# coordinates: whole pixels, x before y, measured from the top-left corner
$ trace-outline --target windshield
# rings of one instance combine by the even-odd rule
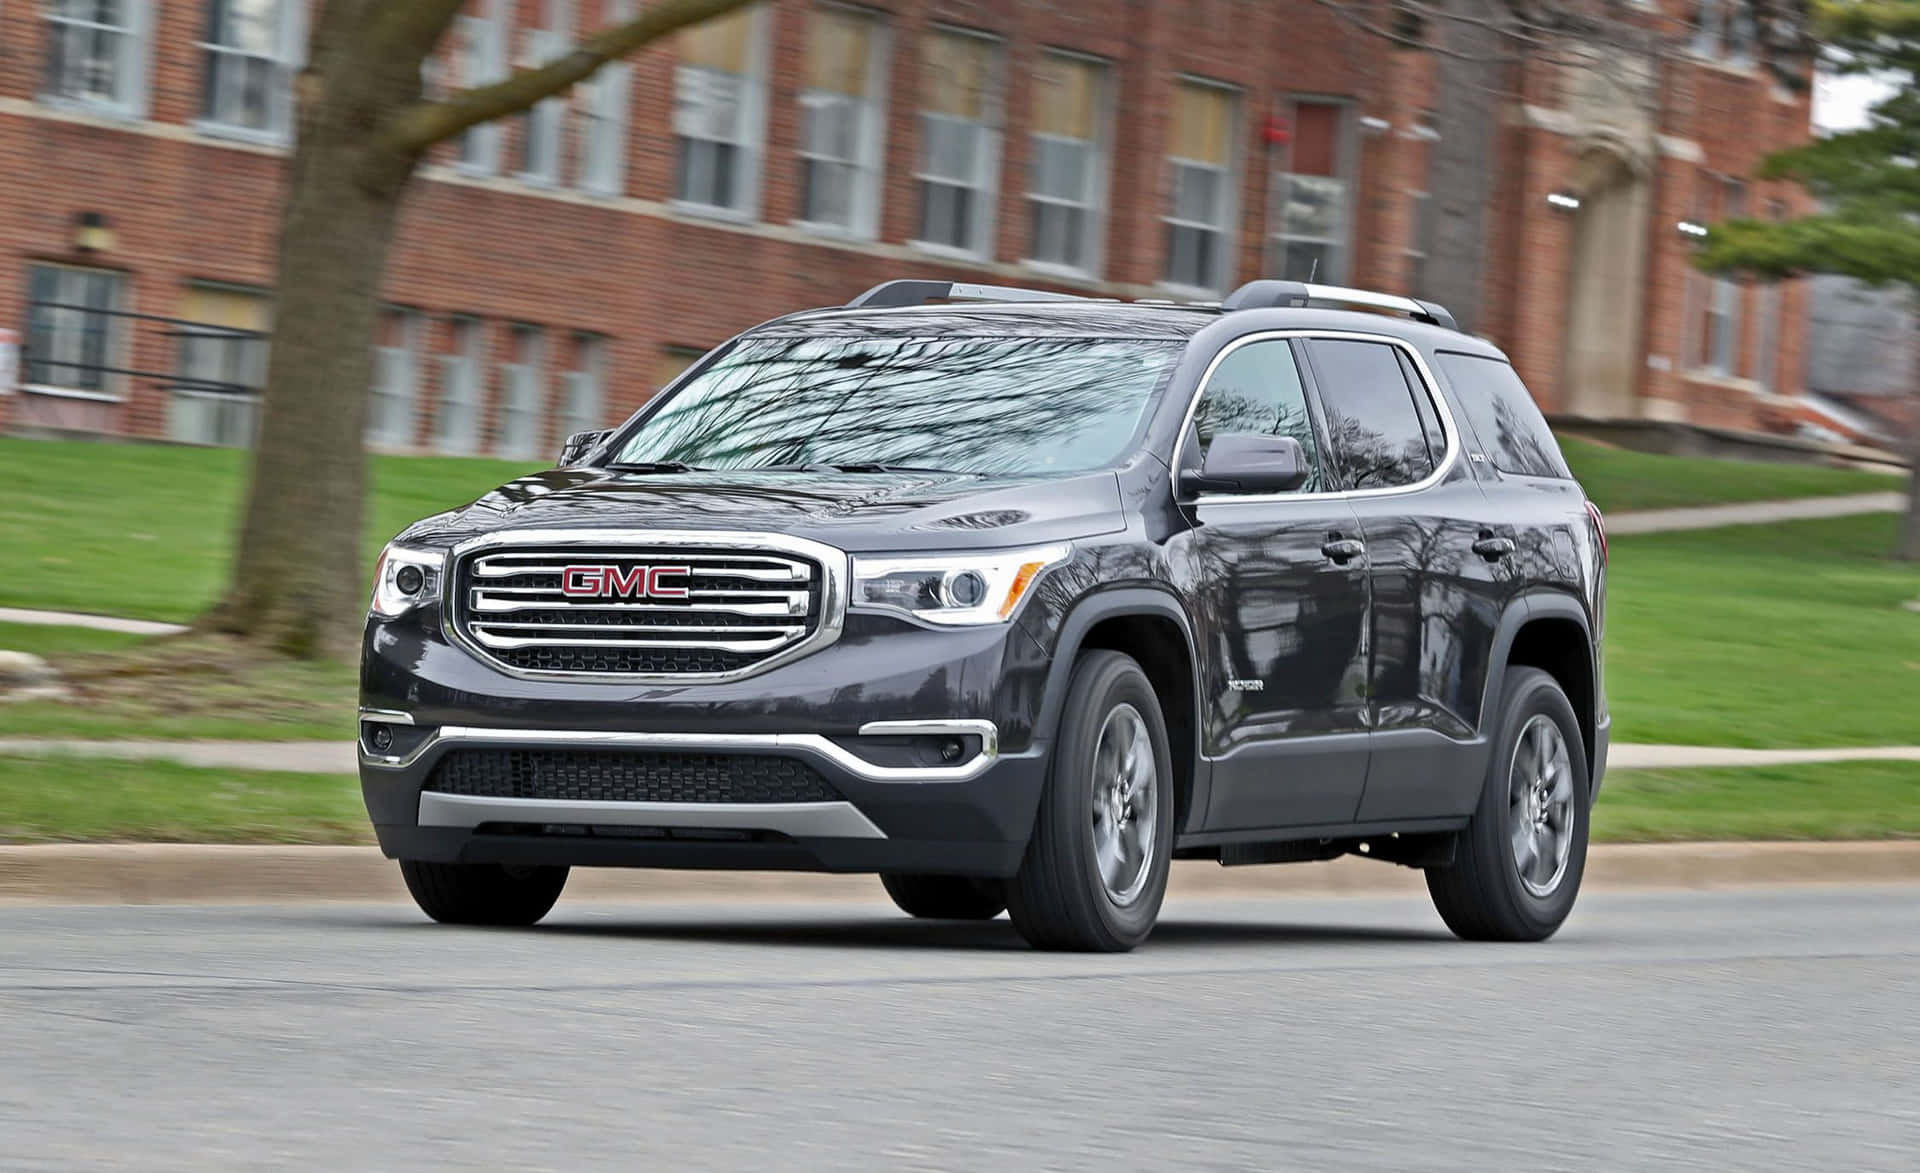
[[[1180,353],[1181,343],[1047,338],[896,338],[815,336],[746,339],[680,388],[621,442],[611,463],[725,469],[852,465],[995,474],[1065,473],[1106,467],[1119,459],[1149,401]]]

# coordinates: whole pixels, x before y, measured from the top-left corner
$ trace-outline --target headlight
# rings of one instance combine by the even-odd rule
[[[416,606],[438,597],[445,556],[442,552],[388,544],[377,563],[370,612],[375,617],[394,618],[404,614]]]
[[[855,609],[895,611],[929,623],[944,625],[977,625],[1003,623],[1010,618],[1041,572],[1068,559],[1070,546],[1051,546],[956,555],[854,558],[852,604]]]

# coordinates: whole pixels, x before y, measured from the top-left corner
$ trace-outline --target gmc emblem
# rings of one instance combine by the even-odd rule
[[[689,597],[687,586],[667,586],[661,581],[668,576],[686,577],[691,574],[690,567],[684,565],[623,567],[600,565],[566,566],[562,572],[562,593],[569,597],[603,597],[681,599]]]

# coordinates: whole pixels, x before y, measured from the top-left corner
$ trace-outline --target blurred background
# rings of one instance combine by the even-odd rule
[[[982,2],[479,0],[384,5],[391,28],[343,1],[72,2],[0,5],[0,240],[12,277],[0,281],[0,493],[1,737],[82,739],[346,739],[352,724],[352,664],[370,554],[402,525],[550,463],[566,434],[619,422],[707,349],[752,323],[903,275],[1053,288],[1104,297],[1209,300],[1261,275],[1353,285],[1432,298],[1510,353],[1617,535],[1607,671],[1621,742],[1752,748],[1897,746],[1920,741],[1920,581],[1905,503],[1920,338],[1899,258],[1915,234],[1892,144],[1914,134],[1912,6],[1711,0],[1533,9],[1338,0]],[[0,837],[364,840],[351,784],[319,757],[305,780],[229,772],[212,781],[180,765],[122,766],[138,794],[49,785],[61,768],[20,754],[0,758]],[[1920,762],[1827,763],[1624,774],[1596,823],[1600,839],[1920,833]]]

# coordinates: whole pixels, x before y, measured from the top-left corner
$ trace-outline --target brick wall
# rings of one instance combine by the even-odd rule
[[[606,337],[606,413],[617,420],[651,395],[668,347],[707,348],[747,325],[800,306],[837,302],[880,280],[899,275],[1047,284],[1020,263],[1027,251],[1025,193],[1033,73],[1044,48],[1066,49],[1107,59],[1115,89],[1100,280],[1063,285],[1118,296],[1154,296],[1163,267],[1170,92],[1182,74],[1228,83],[1241,90],[1233,279],[1263,275],[1273,148],[1262,134],[1268,116],[1294,97],[1347,102],[1359,183],[1352,237],[1354,284],[1404,291],[1413,232],[1410,194],[1424,188],[1428,145],[1410,132],[1432,100],[1431,56],[1391,49],[1307,0],[874,0],[890,29],[880,230],[874,242],[826,239],[799,228],[798,112],[808,0],[777,0],[768,15],[772,32],[759,208],[747,222],[720,221],[674,206],[673,48],[660,47],[634,58],[624,192],[610,198],[454,173],[445,147],[408,197],[385,297],[423,314],[414,435],[424,446],[441,392],[435,356],[450,345],[449,314],[471,315],[487,323],[483,420],[494,427],[511,322],[541,327],[549,426],[538,447],[552,450],[560,382],[576,330]],[[40,5],[0,4],[0,216],[0,322],[25,326],[26,266],[43,259],[125,272],[131,310],[174,315],[190,281],[270,288],[283,157],[277,151],[208,135],[193,125],[201,102],[200,5],[159,3],[149,116],[139,123],[63,113],[38,100],[45,37]],[[994,33],[1004,46],[1001,160],[991,263],[966,265],[915,249],[917,101],[922,34],[934,22]],[[1566,225],[1543,201],[1567,168],[1569,144],[1551,131],[1514,124],[1501,128],[1485,322],[1550,407],[1557,401],[1557,336],[1565,305]],[[1663,133],[1698,146],[1699,161],[1661,157],[1647,309],[1649,353],[1672,351],[1684,254],[1672,229],[1700,171],[1746,172],[1767,145],[1805,136],[1806,100],[1778,101],[1763,80],[1712,67],[1679,66],[1671,85],[1691,88],[1664,113]],[[168,395],[153,381],[133,381],[126,403],[36,402],[36,411],[86,428],[164,436]],[[173,369],[175,343],[157,328],[135,329],[128,364],[146,372]],[[83,210],[106,214],[114,246],[94,256],[74,252],[72,224]],[[1797,378],[1800,335],[1795,292],[1783,312],[1782,379]],[[1645,394],[1685,401],[1688,382],[1650,370]],[[0,428],[40,422],[18,396],[0,396]],[[522,31],[542,22],[544,3],[525,0],[511,6]],[[605,5],[581,0],[577,28],[598,27]],[[502,125],[502,163],[515,157],[519,126]],[[1802,198],[1757,184],[1752,200]],[[1385,121],[1385,131],[1361,132],[1360,116]]]

